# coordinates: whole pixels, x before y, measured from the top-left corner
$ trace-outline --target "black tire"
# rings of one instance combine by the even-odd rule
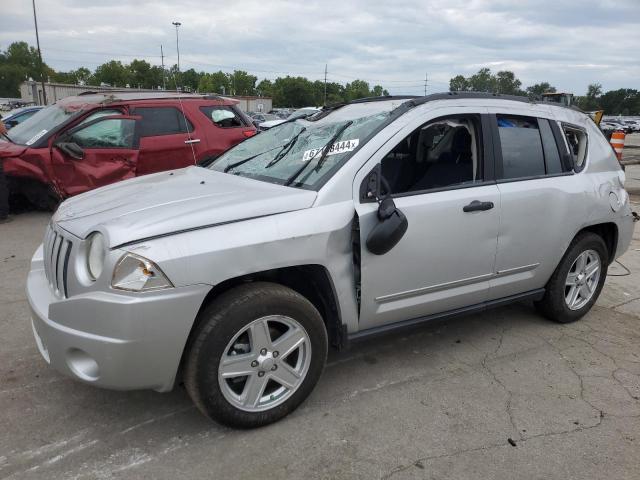
[[[321,375],[327,358],[328,341],[326,329],[320,313],[306,298],[291,289],[275,283],[253,282],[236,287],[224,293],[204,308],[199,315],[199,324],[191,339],[186,356],[184,381],[187,391],[198,408],[204,415],[225,425],[241,428],[253,428],[269,424],[284,417],[296,409],[312,391]],[[227,400],[222,392],[218,379],[218,366],[226,347],[236,335],[255,319],[272,315],[285,315],[297,321],[307,332],[311,345],[310,363],[304,380],[286,401],[268,410],[257,412],[249,412],[239,409]]]
[[[575,237],[547,284],[544,297],[535,304],[536,309],[547,318],[560,323],[568,323],[578,320],[588,312],[596,301],[603,287],[607,274],[607,270],[609,262],[606,244],[599,235],[589,232],[584,232]],[[565,300],[565,282],[568,274],[578,255],[588,250],[593,250],[598,253],[601,263],[601,272],[595,291],[589,301],[583,306],[576,310],[570,309]]]

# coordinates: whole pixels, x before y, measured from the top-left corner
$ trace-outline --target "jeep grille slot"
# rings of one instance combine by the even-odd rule
[[[72,243],[62,235],[55,230],[50,224],[45,234],[43,245],[43,253],[46,278],[52,291],[56,297],[67,298],[67,274],[69,259]]]

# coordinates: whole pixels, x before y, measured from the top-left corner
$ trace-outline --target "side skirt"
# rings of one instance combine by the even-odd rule
[[[348,342],[354,342],[369,338],[404,329],[407,329],[425,324],[435,320],[440,320],[452,318],[472,313],[475,313],[521,301],[530,300],[536,301],[542,299],[546,290],[542,288],[494,300],[484,302],[466,307],[407,320],[372,328],[357,332],[348,335]]]

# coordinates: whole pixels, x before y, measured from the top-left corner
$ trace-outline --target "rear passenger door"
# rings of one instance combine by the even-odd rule
[[[194,129],[192,124],[186,116],[175,106],[149,107],[135,107],[133,114],[141,117],[139,131],[139,137],[140,153],[136,172],[137,176],[173,169],[180,168],[195,164],[194,154],[191,143],[193,139],[190,134]]]
[[[217,156],[249,137],[255,134],[255,127],[238,112],[235,107],[227,105],[206,105],[199,108],[201,113],[206,117],[205,122],[207,125],[205,132],[208,146],[207,157]]]
[[[532,115],[532,110],[495,111],[491,116],[494,150],[496,178],[501,200],[501,213],[495,270],[497,275],[490,281],[489,300],[526,292],[544,287],[557,265],[573,236],[585,218],[586,213],[583,199],[585,194],[583,184],[576,178],[563,134],[558,123],[545,112]]]

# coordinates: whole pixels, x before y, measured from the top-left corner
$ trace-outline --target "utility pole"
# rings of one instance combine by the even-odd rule
[[[162,74],[163,90],[166,90],[165,70],[164,62],[163,47],[161,43],[160,47],[161,51],[161,58],[162,70]]]
[[[428,77],[428,73],[425,73],[425,77],[424,92],[424,96],[428,95],[427,94]]]
[[[40,67],[41,81],[44,105],[47,105],[47,99],[45,85],[43,64],[40,46],[36,12],[35,0],[32,0],[35,29],[37,45]]]
[[[325,64],[324,79],[324,106],[326,106],[327,100],[327,64]]]

